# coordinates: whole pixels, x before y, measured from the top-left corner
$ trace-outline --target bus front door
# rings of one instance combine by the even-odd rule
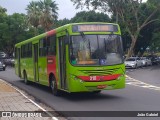
[[[38,65],[38,43],[34,44],[33,43],[34,53],[34,58],[33,56],[34,64],[34,78],[35,82],[39,82],[39,78]]]
[[[66,42],[64,42],[66,37],[64,36],[62,37],[60,37],[59,40],[59,71],[60,75],[59,73],[60,79],[60,84],[62,89],[66,90],[67,89],[66,74],[66,49],[65,45],[66,47],[65,43]]]

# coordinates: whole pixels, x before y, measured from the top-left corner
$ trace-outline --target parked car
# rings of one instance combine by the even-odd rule
[[[1,60],[0,63],[0,70],[1,70],[5,71],[6,67],[6,66]]]
[[[147,66],[152,65],[152,63],[151,59],[150,59],[146,57],[141,57],[142,65],[143,66]]]
[[[14,60],[15,62],[14,58],[7,58],[3,60],[6,66],[14,66]]]
[[[125,64],[126,68],[137,68],[142,66],[142,62],[139,57],[131,57],[125,61]]]
[[[6,58],[7,56],[8,55],[3,52],[0,52],[0,58],[3,59],[1,58]]]
[[[157,57],[158,60],[157,61],[158,64],[160,64],[160,57]]]
[[[155,65],[159,64],[159,60],[160,62],[159,57],[155,56],[157,55],[153,55],[148,57],[150,58],[153,65]]]

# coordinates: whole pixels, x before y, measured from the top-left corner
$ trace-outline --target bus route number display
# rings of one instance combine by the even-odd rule
[[[73,25],[72,29],[74,33],[75,32],[117,32],[118,30],[118,29],[117,25],[103,24],[95,24],[97,25],[93,24],[95,25],[89,24],[85,24],[87,25]]]

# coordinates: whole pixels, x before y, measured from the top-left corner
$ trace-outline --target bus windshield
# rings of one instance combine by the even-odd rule
[[[81,66],[84,65],[88,66],[92,66],[97,65],[95,66],[102,65],[114,65],[123,63],[123,53],[121,37],[118,35],[79,35],[75,36],[72,36],[70,40],[70,61],[72,65],[77,65]]]

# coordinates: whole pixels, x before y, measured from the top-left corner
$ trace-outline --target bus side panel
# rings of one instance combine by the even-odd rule
[[[33,68],[33,62],[32,58],[25,58],[21,59],[21,74],[23,79],[24,77],[24,73],[22,72],[26,71],[28,81],[29,80],[30,81],[34,81],[34,77]]]
[[[57,81],[58,79],[57,80],[56,69],[56,56],[48,56],[47,59],[47,66],[48,80],[49,80],[49,76],[52,72],[55,77]],[[48,81],[48,82],[49,82],[50,81]]]
[[[15,48],[15,73],[17,76],[21,76],[19,74],[19,67],[18,67],[20,63],[19,64],[20,60],[19,61],[20,57],[19,59],[20,52],[19,54],[18,49],[19,49],[21,48]],[[21,50],[19,50],[19,51],[20,51]]]
[[[44,57],[39,57],[38,62],[38,68],[39,80],[40,84],[48,86],[48,82],[47,71],[47,57],[46,56]]]
[[[34,66],[33,62],[33,58],[29,58],[26,62],[27,66],[25,67],[28,69],[26,69],[28,80],[34,81],[32,80],[34,80],[34,76],[33,67]]]

